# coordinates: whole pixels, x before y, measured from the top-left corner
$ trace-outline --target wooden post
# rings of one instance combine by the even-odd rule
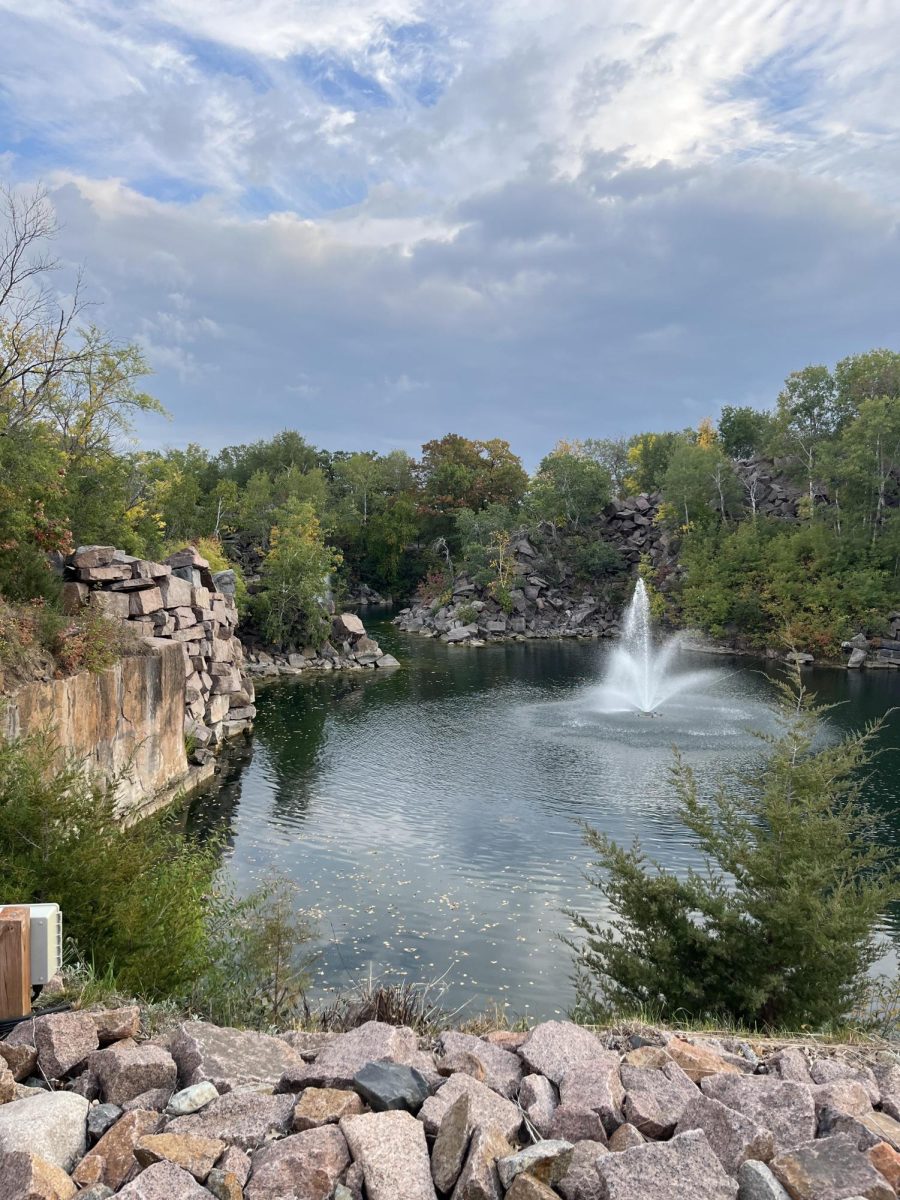
[[[0,1019],[28,1016],[31,1012],[30,914],[26,906],[8,906],[0,909]]]

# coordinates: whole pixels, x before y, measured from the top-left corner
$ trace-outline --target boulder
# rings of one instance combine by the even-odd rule
[[[404,1110],[416,1115],[430,1093],[429,1086],[422,1074],[414,1068],[402,1064],[386,1062],[373,1062],[365,1065],[354,1077],[353,1084],[356,1091],[374,1111]]]
[[[510,1188],[514,1179],[525,1171],[532,1176],[549,1186],[557,1184],[565,1175],[571,1163],[574,1147],[572,1143],[560,1140],[542,1140],[497,1160],[497,1169],[501,1184],[506,1189]]]
[[[222,1155],[217,1165],[219,1169],[235,1175],[241,1187],[245,1185],[251,1171],[251,1161],[248,1155],[243,1151],[234,1146],[229,1146]]]
[[[202,1184],[227,1146],[221,1140],[204,1136],[162,1132],[141,1137],[134,1148],[134,1157],[143,1168],[158,1162],[171,1162],[187,1171]]]
[[[209,1193],[187,1172],[172,1163],[165,1162],[153,1165],[139,1174],[136,1179],[126,1185],[118,1194],[128,1200],[209,1200]]]
[[[719,1075],[705,1078],[700,1085],[704,1094],[741,1113],[757,1125],[773,1132],[775,1154],[814,1139],[816,1131],[816,1119],[814,1102],[809,1088],[797,1083],[774,1079],[770,1076],[741,1076]]]
[[[333,1125],[294,1134],[259,1150],[254,1155],[251,1175],[245,1189],[246,1200],[328,1200],[351,1160],[346,1141],[340,1130]]]
[[[98,1048],[99,1043],[96,1027],[90,1015],[82,1012],[65,1012],[36,1018],[34,1022],[34,1039],[40,1069],[48,1079],[60,1079],[75,1067],[86,1060],[89,1054]]]
[[[0,1061],[0,1105],[5,1104],[17,1098],[17,1085],[13,1075],[4,1061]]]
[[[625,1120],[649,1138],[665,1138],[672,1134],[685,1109],[697,1095],[697,1089],[675,1062],[667,1062],[660,1069],[637,1067],[624,1062],[621,1068],[622,1083],[625,1089],[624,1110]],[[713,1079],[726,1078],[713,1075]],[[736,1079],[743,1077],[727,1076]]]
[[[600,1181],[597,1172],[597,1162],[610,1151],[600,1142],[584,1140],[575,1144],[574,1150],[567,1171],[557,1185],[557,1189],[565,1200],[600,1200]]]
[[[868,1200],[897,1200],[894,1191],[882,1174],[873,1166],[868,1157],[857,1149],[851,1138],[843,1134],[809,1142],[780,1154],[770,1162],[772,1172],[793,1200],[845,1200],[849,1197],[864,1197]]]
[[[304,1090],[294,1109],[293,1116],[293,1126],[295,1130],[302,1131],[336,1123],[346,1116],[362,1114],[364,1108],[360,1095],[353,1091],[327,1088],[322,1089],[310,1087]]]
[[[201,1021],[190,1021],[179,1026],[170,1039],[170,1051],[177,1065],[179,1082],[184,1087],[210,1081],[221,1094],[247,1085],[260,1084],[276,1085],[287,1070],[304,1065],[301,1057],[282,1039],[260,1033],[220,1027]]]
[[[865,1087],[854,1079],[837,1079],[833,1082],[811,1086],[811,1090],[817,1115],[826,1108],[852,1116],[866,1117],[872,1112],[872,1103]]]
[[[738,1186],[726,1173],[701,1132],[691,1131],[663,1143],[652,1143],[600,1158],[596,1168],[600,1183],[599,1200],[685,1200],[737,1200]]]
[[[434,1143],[431,1156],[431,1169],[434,1182],[439,1192],[449,1193],[456,1183],[465,1160],[473,1128],[470,1118],[470,1096],[463,1092],[444,1113]]]
[[[150,1043],[137,1044],[131,1041],[121,1041],[105,1049],[95,1051],[88,1057],[88,1068],[98,1081],[103,1099],[108,1102],[122,1105],[149,1090],[159,1088],[168,1088],[170,1094],[174,1089],[176,1081],[176,1065],[171,1055],[160,1046]]]
[[[518,1055],[472,1035],[448,1030],[439,1037],[439,1050],[441,1054],[451,1056],[462,1053],[470,1054],[482,1067],[482,1082],[509,1099],[516,1099],[524,1071]]]
[[[297,1091],[308,1086],[343,1088],[351,1088],[356,1073],[372,1061],[388,1061],[406,1064],[414,1063],[419,1053],[416,1035],[411,1028],[370,1021],[349,1032],[343,1034],[328,1043],[310,1064],[301,1061],[286,1068],[278,1086],[280,1091]]]
[[[626,1122],[621,1125],[609,1136],[608,1147],[610,1152],[621,1152],[643,1144],[646,1140],[637,1128]]]
[[[166,1132],[188,1133],[220,1138],[227,1143],[246,1151],[252,1150],[274,1137],[286,1135],[291,1129],[295,1099],[292,1095],[264,1095],[252,1092],[233,1092],[221,1096],[198,1112],[190,1115],[178,1117],[168,1122]]]
[[[623,1122],[624,1087],[621,1079],[618,1055],[607,1050],[588,1067],[574,1067],[566,1071],[560,1083],[560,1106],[597,1113],[600,1118],[605,1130],[611,1132]]]
[[[493,1127],[510,1140],[515,1138],[521,1126],[523,1114],[517,1106],[469,1075],[460,1073],[454,1075],[434,1094],[425,1101],[419,1113],[419,1119],[423,1122],[426,1132],[432,1135],[437,1134],[445,1113],[461,1094],[468,1093],[470,1100],[470,1120],[473,1127]]]
[[[136,1167],[135,1146],[142,1137],[159,1129],[162,1122],[158,1113],[149,1111],[134,1111],[125,1115],[104,1134],[92,1149],[78,1164],[73,1173],[74,1181],[83,1187],[102,1184],[117,1190],[128,1178]]]
[[[588,1108],[560,1104],[555,1110],[546,1135],[549,1139],[576,1142],[584,1140],[605,1142],[607,1137],[603,1123],[598,1113]]]
[[[90,1106],[87,1117],[87,1129],[90,1140],[96,1142],[122,1117],[123,1111],[119,1106],[112,1104],[99,1104]]]
[[[771,1131],[755,1123],[749,1118],[702,1094],[698,1094],[683,1111],[675,1130],[675,1136],[694,1130],[700,1130],[705,1134],[707,1141],[728,1174],[735,1177],[744,1160],[751,1159],[767,1162],[774,1154],[774,1139]]]
[[[34,1073],[37,1065],[37,1052],[32,1045],[18,1045],[7,1042],[0,1042],[0,1061],[5,1062],[15,1081],[20,1082]]]
[[[506,1200],[556,1200],[557,1193],[551,1188],[536,1178],[528,1174],[519,1174],[514,1180],[506,1195]]]
[[[336,641],[361,637],[365,636],[366,631],[363,622],[356,614],[344,613],[333,617],[333,635]]]
[[[766,1066],[769,1074],[784,1080],[806,1084],[812,1083],[808,1062],[804,1054],[798,1048],[787,1048],[776,1053],[766,1060]]]
[[[383,654],[375,660],[375,667],[379,669],[393,668],[397,668],[402,665],[397,658],[390,654]]]
[[[102,1045],[122,1040],[135,1038],[140,1030],[140,1008],[136,1005],[91,1012],[87,1014],[93,1021],[99,1042]]]
[[[810,1075],[815,1084],[825,1085],[837,1082],[850,1081],[856,1083],[865,1089],[871,1105],[875,1105],[881,1102],[881,1091],[874,1072],[865,1065],[853,1063],[839,1057],[818,1059],[810,1066]]]
[[[167,1105],[167,1114],[174,1117],[192,1114],[199,1111],[218,1097],[219,1093],[214,1085],[207,1080],[183,1089],[171,1096]]]
[[[295,1030],[278,1035],[280,1039],[286,1042],[307,1062],[314,1061],[324,1048],[342,1035],[332,1032],[310,1032],[299,1030]]]
[[[900,1153],[892,1146],[885,1142],[881,1142],[868,1150],[868,1157],[873,1166],[877,1169],[896,1192],[900,1186]]]
[[[65,1171],[53,1163],[26,1151],[0,1152],[0,1200],[69,1200],[76,1195],[75,1185]]]
[[[217,1167],[212,1170],[205,1181],[206,1190],[218,1200],[244,1200],[243,1188],[235,1174]]]
[[[708,1047],[691,1043],[677,1037],[670,1037],[666,1043],[666,1049],[671,1058],[677,1063],[692,1082],[699,1084],[702,1079],[708,1076],[723,1073],[739,1073],[737,1067],[726,1062],[723,1058]]]
[[[340,1125],[355,1162],[362,1167],[367,1200],[436,1200],[425,1134],[422,1124],[409,1113],[401,1111],[388,1111],[344,1118]]]
[[[495,1127],[477,1127],[472,1137],[465,1162],[452,1194],[452,1200],[502,1200],[503,1193],[496,1164],[497,1160],[510,1154],[512,1148],[509,1143]],[[399,1196],[392,1199],[399,1200]]]
[[[166,1109],[173,1093],[171,1086],[148,1090],[125,1102],[122,1107],[125,1112],[141,1109],[161,1112]]]
[[[519,1055],[530,1071],[544,1075],[559,1086],[566,1073],[576,1068],[591,1068],[599,1064],[608,1063],[610,1053],[592,1032],[571,1022],[549,1021],[536,1026],[519,1050]]]
[[[790,1200],[788,1194],[772,1173],[768,1166],[760,1162],[749,1160],[740,1167],[738,1174],[739,1200]]]
[[[25,1151],[42,1158],[68,1172],[83,1155],[87,1146],[86,1118],[89,1105],[84,1098],[65,1092],[47,1092],[10,1102],[0,1107],[0,1152]]]
[[[529,1074],[523,1078],[519,1089],[518,1100],[527,1118],[542,1137],[547,1137],[554,1113],[559,1103],[556,1090],[551,1081],[538,1074]]]

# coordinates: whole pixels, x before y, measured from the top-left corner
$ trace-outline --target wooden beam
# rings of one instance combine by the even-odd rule
[[[0,1019],[28,1016],[31,1012],[30,916],[28,906],[8,906],[0,909]]]

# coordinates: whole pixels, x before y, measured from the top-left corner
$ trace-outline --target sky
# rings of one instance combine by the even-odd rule
[[[0,0],[0,178],[17,187],[46,186],[61,225],[54,250],[71,270],[83,263],[95,321],[142,346],[155,374],[148,384],[172,419],[146,418],[137,431],[144,444],[234,444],[295,428],[321,447],[416,451],[423,441],[453,431],[473,437],[506,437],[531,465],[560,438],[602,437],[693,425],[725,404],[771,405],[788,371],[881,345],[900,350],[900,71],[900,0],[332,0]]]

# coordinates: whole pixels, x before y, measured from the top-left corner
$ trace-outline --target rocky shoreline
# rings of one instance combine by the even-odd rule
[[[311,672],[354,671],[397,668],[401,665],[395,657],[384,652],[376,641],[369,637],[360,617],[350,612],[333,616],[331,638],[321,648],[307,647],[299,653],[278,652],[269,647],[254,644],[250,638],[245,641],[245,663],[248,673],[262,679],[283,676],[296,676]]]
[[[685,1035],[652,1029],[597,1031],[552,1020],[524,1032],[499,1031],[481,1036],[448,1030],[433,1038],[373,1020],[345,1033],[291,1031],[275,1036],[187,1021],[163,1035],[144,1038],[137,1006],[112,1010],[59,1012],[24,1021],[0,1045],[0,1199],[14,1200],[98,1200],[116,1194],[136,1200],[472,1200],[893,1200],[900,1185],[900,1058],[893,1050]]]

